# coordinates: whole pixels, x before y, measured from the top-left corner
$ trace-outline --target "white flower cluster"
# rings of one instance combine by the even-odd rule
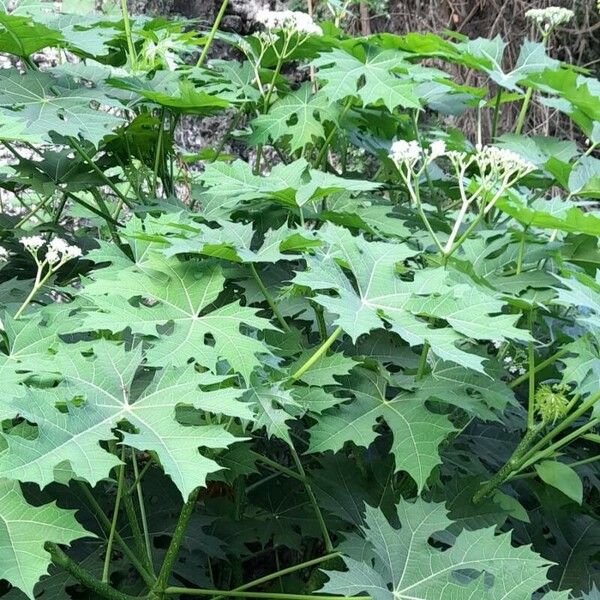
[[[81,249],[77,246],[71,245],[63,239],[59,237],[54,237],[47,245],[45,260],[51,266],[56,265],[60,266],[69,260],[76,258],[82,255]],[[29,236],[20,238],[21,244],[37,259],[37,253],[42,247],[46,246],[45,240],[40,236]]]
[[[321,28],[315,24],[311,16],[306,13],[298,11],[290,11],[288,10],[282,11],[260,10],[256,15],[256,20],[264,26],[268,30],[282,29],[291,32],[295,32],[301,35],[312,35],[321,36],[323,33]]]
[[[422,155],[422,150],[420,145],[415,141],[398,140],[393,143],[390,149],[389,156],[397,165],[403,163],[411,166],[418,162]]]
[[[516,364],[514,360],[511,356],[507,356],[504,358],[504,362],[509,373],[522,375],[526,373],[526,369],[521,365]]]
[[[572,10],[565,8],[552,6],[542,9],[530,9],[525,14],[527,18],[528,18],[547,31],[555,27],[568,22],[574,17],[574,13]]]
[[[463,152],[452,151],[445,153],[455,167],[457,174],[464,174],[467,168],[473,164],[477,165],[481,178],[481,183],[484,188],[489,190],[497,184],[501,184],[504,189],[511,186],[518,180],[536,169],[535,165],[511,150],[488,145],[484,146],[477,145],[475,154],[470,154]]]
[[[0,264],[1,262],[5,262],[7,261],[9,257],[9,253],[5,247],[1,246],[0,247]]]
[[[444,140],[437,140],[432,143],[428,150],[423,149],[417,141],[412,141],[398,140],[392,144],[389,154],[389,156],[398,166],[405,165],[411,169],[422,159],[426,164],[446,154],[446,146]]]
[[[475,156],[475,161],[482,173],[489,171],[508,173],[521,173],[522,176],[535,170],[535,165],[524,159],[519,155],[511,150],[487,145],[477,149],[478,150]]]

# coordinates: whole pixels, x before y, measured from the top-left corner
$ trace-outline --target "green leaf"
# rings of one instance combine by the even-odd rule
[[[600,350],[594,340],[592,335],[583,336],[565,347],[568,351],[569,356],[559,359],[564,365],[564,369],[562,373],[562,382],[567,385],[575,384],[579,393],[585,395],[594,393],[600,389]]]
[[[495,83],[509,90],[518,91],[517,83],[533,74],[557,68],[560,63],[546,54],[545,44],[528,40],[523,41],[515,67],[512,71],[505,73],[502,67],[506,44],[498,35],[494,39],[479,38],[456,45],[464,53],[460,59],[466,64],[484,71]]]
[[[216,220],[220,227],[214,228],[202,225],[195,227],[186,225],[181,229],[185,237],[163,236],[163,240],[171,246],[161,251],[167,256],[185,253],[198,253],[235,262],[252,263],[259,263],[264,262],[273,263],[282,260],[294,260],[300,257],[300,254],[292,252],[285,254],[281,251],[290,250],[306,249],[319,244],[314,238],[313,233],[302,228],[292,229],[285,224],[277,229],[269,229],[262,237],[257,235],[251,222],[247,224],[221,220]],[[261,245],[256,239],[260,239]]]
[[[290,391],[283,388],[281,384],[276,384],[269,386],[257,384],[250,386],[244,398],[249,402],[255,405],[257,412],[254,425],[254,430],[259,430],[264,427],[269,437],[274,436],[286,442],[293,447],[289,431],[289,422],[295,419],[293,412],[297,412],[298,405],[292,397]]]
[[[117,102],[95,87],[87,88],[65,78],[56,78],[48,73],[34,72],[20,73],[13,69],[0,71],[0,106],[12,121],[18,119],[23,125],[29,135],[36,136],[47,142],[52,142],[52,133],[64,136],[80,137],[96,145],[107,135],[123,122],[123,118],[111,112],[92,107],[92,103],[105,104],[109,106],[118,106]]]
[[[223,290],[225,279],[219,266],[190,260],[184,262],[157,256],[146,266],[121,270],[114,279],[110,277],[103,278],[100,270],[95,282],[82,290],[83,296],[92,303],[94,310],[89,309],[84,321],[85,330],[102,329],[118,332],[130,327],[133,332],[155,337],[157,342],[146,352],[149,365],[184,365],[192,358],[201,365],[215,371],[218,362],[224,359],[248,381],[252,370],[261,363],[258,354],[270,354],[268,347],[251,334],[242,333],[241,328],[276,329],[268,320],[257,316],[257,310],[241,305],[237,302],[216,306],[215,302]],[[134,305],[130,301],[137,298],[152,302],[151,306],[141,303]],[[165,332],[163,326],[172,323],[172,332]]]
[[[327,450],[340,451],[348,440],[359,446],[369,446],[377,437],[376,426],[381,418],[392,432],[393,440],[391,450],[395,457],[395,471],[403,470],[408,472],[417,484],[419,491],[424,487],[426,481],[434,467],[441,462],[438,452],[438,446],[455,429],[445,416],[433,413],[426,409],[424,398],[408,393],[400,393],[389,399],[385,379],[372,372],[361,370],[350,378],[349,387],[355,399],[322,415],[316,425],[310,429],[311,438],[309,447],[311,452],[322,452]]]
[[[74,516],[74,511],[58,508],[55,503],[33,506],[27,502],[22,493],[18,482],[0,479],[0,561],[2,565],[2,578],[21,590],[30,598],[34,598],[33,587],[42,576],[46,575],[51,562],[50,555],[44,548],[46,541],[66,545],[80,538],[94,536],[78,523]]]
[[[583,485],[580,478],[575,470],[574,470],[566,464],[558,461],[546,460],[539,463],[534,466],[535,470],[540,478],[547,484],[555,487],[576,503],[581,504],[583,499]]]
[[[63,42],[63,38],[60,32],[33,21],[30,17],[20,16],[0,12],[0,52],[11,54],[23,58],[27,58],[32,54],[46,47],[57,46]]]
[[[340,383],[333,378],[347,375],[357,364],[350,358],[338,352],[320,357],[318,361],[312,365],[310,369],[303,374],[300,380],[312,386],[338,385]],[[295,372],[298,369],[309,359],[313,352],[307,351],[300,356],[289,368],[291,373]]]
[[[393,71],[403,66],[408,68],[408,64],[401,64],[405,54],[394,50],[377,51],[371,48],[359,58],[340,49],[322,54],[312,62],[318,69],[318,78],[326,81],[321,90],[332,102],[352,96],[360,98],[365,106],[382,103],[392,112],[396,107],[411,108],[420,108],[419,98],[415,94],[415,85],[410,78],[403,79],[395,75]]]
[[[508,406],[517,404],[513,391],[503,382],[499,379],[491,379],[456,364],[439,362],[435,366],[431,374],[414,383],[414,392],[417,398],[424,400],[429,400],[433,399],[459,407],[483,420],[498,420],[503,412]]]
[[[211,193],[220,197],[236,197],[238,201],[249,200],[256,200],[269,197],[291,207],[302,206],[310,200],[314,200],[338,191],[345,190],[357,192],[374,190],[380,187],[380,183],[340,177],[309,168],[308,162],[304,159],[300,159],[286,165],[281,163],[275,166],[267,177],[254,175],[249,164],[238,159],[231,164],[212,163],[208,165],[201,178],[204,184],[211,189]]]
[[[600,160],[590,156],[582,156],[574,167],[570,174],[568,182],[568,188],[571,193],[580,197],[589,198],[600,198]]]
[[[136,374],[143,364],[140,349],[126,353],[122,347],[103,341],[92,346],[95,355],[88,357],[83,354],[89,347],[61,348],[53,363],[54,370],[62,374],[59,386],[49,389],[28,388],[26,396],[11,403],[14,412],[37,426],[37,436],[33,439],[27,439],[15,434],[4,435],[9,448],[0,455],[0,475],[46,485],[54,480],[59,469],[68,466],[77,477],[84,479],[93,485],[109,475],[110,470],[121,462],[100,446],[100,441],[116,439],[112,431],[124,421],[130,424],[123,434],[124,443],[140,450],[156,452],[163,468],[177,486],[185,499],[195,487],[204,485],[208,474],[221,468],[217,463],[198,452],[198,446],[209,448],[224,448],[238,440],[221,425],[183,426],[176,420],[176,408],[188,405],[200,410],[247,418],[251,415],[243,403],[237,401],[243,390],[228,388],[200,392],[200,385],[215,384],[214,377],[197,373],[193,366],[166,368],[155,373],[149,385],[140,393],[136,395]]]
[[[334,295],[319,294],[313,299],[336,316],[335,325],[339,325],[355,342],[359,336],[384,327],[389,322],[392,330],[413,346],[428,341],[433,351],[442,358],[482,371],[482,359],[470,355],[457,347],[457,343],[472,338],[481,339],[528,338],[528,333],[513,326],[517,319],[514,315],[500,314],[505,304],[482,288],[449,280],[449,272],[442,269],[428,269],[415,271],[412,280],[402,279],[397,275],[397,265],[417,252],[405,244],[393,244],[381,242],[368,242],[361,236],[353,237],[348,230],[328,224],[319,230],[319,237],[324,244],[306,259],[308,270],[296,273],[293,282],[315,290],[332,290]],[[452,329],[430,327],[420,316],[445,320]]]
[[[492,600],[525,600],[547,582],[546,571],[550,564],[528,547],[512,547],[510,533],[495,535],[495,527],[472,531],[464,531],[452,539],[450,548],[442,550],[431,545],[431,537],[452,525],[442,504],[430,504],[418,499],[414,504],[404,501],[398,506],[400,529],[393,528],[380,511],[367,506],[365,524],[361,529],[361,538],[354,536],[341,546],[347,572],[325,571],[330,579],[321,590],[328,594],[352,596],[362,592],[367,593],[375,600],[472,600],[477,597]]]
[[[268,113],[257,117],[251,122],[253,131],[248,141],[253,144],[265,144],[278,141],[285,138],[292,153],[326,136],[323,125],[325,121],[335,122],[338,113],[331,104],[324,93],[313,94],[311,83],[305,83],[298,90],[287,95],[273,104],[269,109]]]
[[[143,79],[138,77],[120,78],[109,78],[108,83],[117,88],[134,92],[142,98],[151,102],[168,108],[173,111],[189,114],[206,115],[219,111],[229,106],[229,101],[206,93],[196,86],[191,80],[181,78],[181,72],[163,71],[157,71],[152,79]]]
[[[600,235],[600,218],[592,212],[584,212],[574,203],[561,198],[555,198],[551,201],[545,200],[536,200],[528,206],[522,198],[518,197],[514,192],[506,195],[497,202],[496,206],[503,212],[511,216],[522,224],[528,227],[536,227],[544,229],[553,229],[573,233],[583,233],[595,236]]]

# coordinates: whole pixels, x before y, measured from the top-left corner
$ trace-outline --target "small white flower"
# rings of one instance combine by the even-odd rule
[[[430,161],[440,157],[445,155],[446,151],[446,143],[442,140],[436,140],[430,144],[429,155]]]
[[[519,375],[524,375],[526,373],[526,369],[523,367],[519,367],[518,371]]]
[[[479,149],[474,158],[482,173],[487,170],[494,172],[515,173],[519,172],[524,175],[535,170],[536,166],[523,158],[519,155],[511,150],[487,145]]]
[[[51,265],[53,265],[60,262],[61,260],[61,255],[57,250],[50,248],[47,252],[45,257],[47,262]]]
[[[64,255],[67,259],[71,259],[76,258],[82,256],[82,252],[81,248],[78,247],[73,245],[68,247],[65,252]]]
[[[501,347],[502,343],[502,341],[498,340],[494,340],[492,343],[494,347],[494,348],[499,349]]]
[[[418,142],[412,141],[398,140],[393,143],[388,156],[397,164],[405,163],[409,166],[413,166],[422,156],[422,150]]]
[[[504,363],[509,364],[513,361],[513,358],[510,356],[506,356],[504,359]]]
[[[40,236],[27,236],[26,237],[22,237],[19,241],[25,248],[31,252],[35,252],[45,245],[45,240]]]
[[[306,13],[298,11],[290,11],[288,10],[282,11],[260,10],[256,15],[256,20],[260,23],[268,30],[282,29],[291,32],[295,32],[302,35],[311,35],[322,36],[322,30],[319,26],[315,24],[311,16]]]
[[[69,245],[65,240],[59,237],[55,237],[48,244],[48,249],[61,253],[65,253]]]
[[[572,10],[565,8],[552,6],[542,9],[530,9],[525,13],[526,17],[542,27],[547,31],[551,28],[568,22],[574,17],[574,13]]]
[[[7,261],[9,257],[9,253],[7,249],[5,247],[1,246],[0,247],[0,264],[1,262],[5,262]]]

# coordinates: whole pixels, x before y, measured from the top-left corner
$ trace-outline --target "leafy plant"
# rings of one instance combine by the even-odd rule
[[[315,23],[306,13],[261,11],[258,31],[244,38],[218,31],[226,0],[206,36],[182,20],[129,18],[124,0],[115,12],[56,12],[49,2],[23,0],[0,13],[0,49],[15,64],[0,74],[0,139],[9,157],[2,171],[0,229],[1,380],[0,483],[0,593],[10,599],[236,597],[282,600],[499,598],[560,600],[596,597],[600,586],[597,453],[600,398],[600,267],[598,199],[600,195],[600,85],[587,72],[549,57],[545,43],[571,12],[554,8],[530,13],[538,40],[525,40],[515,64],[508,64],[504,41],[412,33],[352,39],[340,28],[348,3],[330,3],[334,22]],[[181,127],[210,115],[230,120],[227,132],[210,147],[183,150],[177,142]],[[547,136],[528,130],[528,109],[536,101],[552,110]],[[512,102],[522,107],[513,131],[499,130],[501,109]],[[552,136],[558,113],[572,120],[576,139],[564,140]],[[215,38],[230,46],[230,60],[208,58]],[[476,122],[477,138],[471,140],[455,123],[458,115]],[[37,51],[51,48],[58,63],[40,66]],[[461,83],[450,77],[450,65],[470,75]]]

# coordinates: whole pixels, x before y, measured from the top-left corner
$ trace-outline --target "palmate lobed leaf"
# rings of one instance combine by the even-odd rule
[[[2,578],[21,590],[30,598],[34,598],[34,586],[42,576],[46,574],[51,562],[50,554],[44,549],[44,543],[49,542],[67,545],[75,540],[85,537],[93,537],[93,534],[85,530],[76,520],[73,511],[59,508],[55,503],[33,506],[24,498],[19,482],[0,478],[0,561]]]
[[[55,480],[58,468],[68,465],[74,474],[93,485],[110,474],[111,469],[120,463],[118,458],[101,447],[99,442],[115,439],[113,431],[124,420],[132,426],[123,435],[125,443],[140,450],[155,452],[164,470],[173,480],[185,499],[195,487],[204,485],[207,475],[219,469],[220,465],[198,453],[198,447],[225,448],[238,440],[221,425],[183,426],[176,421],[176,407],[186,405],[207,411],[251,419],[252,413],[245,404],[237,401],[243,391],[229,388],[200,392],[200,385],[213,385],[218,379],[197,373],[193,366],[160,369],[139,396],[135,395],[136,374],[143,365],[141,350],[124,351],[123,347],[102,341],[91,346],[94,356],[85,356],[90,345],[82,344],[73,349],[63,347],[54,358],[52,368],[61,374],[59,386],[48,389],[29,388],[24,397],[9,403],[14,415],[19,415],[37,426],[37,435],[33,440],[11,433],[3,437],[9,447],[0,456],[0,476],[34,482],[43,487]]]
[[[225,279],[218,265],[193,261],[181,262],[175,258],[167,258],[157,255],[146,264],[119,271],[114,278],[109,275],[105,280],[100,270],[95,281],[83,289],[82,296],[91,302],[93,307],[84,319],[83,330],[103,329],[118,332],[130,327],[133,332],[157,338],[152,348],[147,351],[146,357],[150,365],[166,365],[183,366],[191,359],[214,371],[219,361],[224,360],[248,382],[254,368],[261,363],[258,354],[271,354],[265,343],[250,334],[242,333],[241,328],[252,328],[257,330],[276,329],[268,320],[257,316],[257,310],[236,302],[217,306],[213,305],[223,290]],[[134,305],[129,301],[136,298],[143,299],[146,303]],[[172,332],[162,332],[162,326],[172,324]]]
[[[325,121],[335,122],[337,118],[337,110],[329,101],[324,93],[320,92],[313,94],[311,84],[305,83],[296,91],[275,102],[266,114],[257,116],[251,123],[253,131],[248,141],[255,144],[264,144],[270,142],[275,142],[287,137],[290,150],[293,153],[307,145],[325,137],[325,131],[323,125]]]
[[[39,72],[30,72],[23,74],[11,69],[4,73],[0,73],[0,104],[3,112],[12,120],[18,119],[26,128],[28,135],[37,135],[45,142],[52,142],[52,134],[82,138],[96,145],[123,122],[123,118],[97,105],[121,106],[116,100],[106,94],[106,89],[87,88],[66,77],[57,78],[49,73]]]
[[[391,113],[396,107],[411,108],[420,108],[420,103],[415,91],[415,85],[410,76],[403,78],[397,76],[393,71],[403,66],[408,69],[410,63],[401,63],[406,54],[393,50],[379,51],[368,47],[361,59],[339,48],[321,55],[312,62],[318,68],[318,77],[326,82],[322,87],[323,93],[331,100],[336,101],[352,96],[360,98],[365,105],[383,103]]]
[[[348,440],[359,446],[369,446],[377,437],[376,425],[382,419],[389,428],[393,438],[391,450],[395,457],[395,470],[406,470],[416,482],[420,493],[434,467],[441,462],[437,447],[455,428],[446,416],[434,413],[427,409],[425,405],[428,396],[401,392],[392,397],[388,397],[386,380],[375,373],[359,369],[349,380],[348,387],[355,399],[332,409],[321,416],[317,424],[310,429],[310,452],[339,451]]]
[[[306,259],[308,270],[297,272],[293,282],[315,290],[333,290],[335,295],[318,294],[314,300],[336,316],[334,323],[340,326],[355,342],[359,336],[384,327],[388,322],[391,329],[411,345],[430,344],[433,352],[442,358],[483,372],[483,359],[465,352],[458,344],[469,339],[529,339],[528,333],[515,327],[518,316],[501,313],[506,304],[487,290],[454,280],[447,270],[433,268],[414,271],[413,279],[401,279],[397,273],[397,265],[419,253],[406,244],[394,244],[383,242],[369,242],[361,236],[353,237],[348,230],[328,224],[318,231],[324,245]],[[426,317],[445,320],[451,328],[433,328],[426,322]],[[347,270],[352,274],[352,278],[347,277]]]
[[[366,506],[365,524],[362,528],[361,537],[353,536],[340,546],[347,572],[326,571],[329,579],[321,590],[325,593],[350,596],[365,592],[375,600],[473,600],[478,597],[493,600],[522,600],[531,598],[533,593],[547,582],[546,572],[551,564],[527,547],[513,548],[509,533],[495,535],[495,527],[460,533],[447,550],[442,550],[431,545],[430,538],[451,525],[443,504],[428,503],[420,499],[413,503],[403,501],[397,506],[400,529],[393,527],[380,510]]]

